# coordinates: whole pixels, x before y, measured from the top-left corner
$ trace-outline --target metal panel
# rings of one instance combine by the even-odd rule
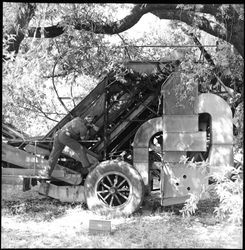
[[[35,163],[36,164],[36,168],[46,168],[46,170],[49,166],[47,160],[44,159],[39,157],[36,157],[33,155],[24,151],[14,147],[2,142],[2,161],[5,161],[16,165],[21,167],[28,168],[34,168]]]
[[[20,176],[31,177],[29,176],[35,177],[33,176],[37,177],[39,176],[41,178],[47,178],[47,174],[45,170],[46,169],[29,169],[11,168],[2,168],[2,176]]]
[[[163,115],[163,131],[170,132],[198,132],[198,115]]]
[[[134,163],[134,166],[136,169],[140,174],[144,183],[144,185],[147,185],[145,186],[149,185],[149,163],[143,162],[139,163],[141,162],[138,162]]]
[[[209,113],[211,116],[211,128],[212,144],[233,144],[233,131],[232,112],[227,102],[220,97],[216,95],[207,93],[208,94],[201,94],[198,98],[197,102],[196,107],[198,113]]]
[[[206,151],[206,146],[207,148],[206,141],[206,131],[201,131],[203,132],[185,133],[177,132],[163,133],[163,151]]]
[[[174,72],[166,84],[164,84],[162,88],[163,100],[163,114],[174,115],[185,115],[197,114],[195,108],[194,110],[195,104],[195,100],[198,95],[198,88],[197,83],[193,82],[194,83],[187,85],[189,86],[184,86],[185,82],[184,84],[181,80],[180,72]]]
[[[163,152],[163,160],[166,162],[174,162],[178,163],[180,161],[181,157],[186,156],[186,152],[178,151],[175,152],[169,151],[165,152]]]
[[[146,162],[148,164],[149,157],[149,153],[148,149],[149,151],[148,147],[146,148],[141,148],[137,147],[139,148],[134,148],[133,153],[133,157],[134,163],[139,162]]]
[[[165,198],[161,201],[161,205],[164,206],[168,206],[178,204],[185,203],[186,201],[190,196],[191,195],[186,195],[188,196],[181,197],[177,197]]]
[[[149,141],[153,135],[157,133],[162,131],[162,118],[160,117],[156,117],[158,118],[154,118],[147,121],[143,124],[141,126],[136,133],[134,139],[133,146],[136,147],[149,147]]]
[[[1,180],[1,184],[5,184],[18,185],[22,185],[23,183],[23,179],[25,179],[21,176],[3,176],[2,174]]]
[[[36,153],[38,155],[43,155],[48,156],[50,155],[50,151],[49,150],[38,147],[37,145],[36,149],[34,145],[32,145],[29,144],[25,146],[24,150],[30,153]],[[73,150],[66,146],[62,152],[62,154],[66,155],[78,161],[80,161],[79,157],[78,156]],[[97,158],[95,158],[99,156],[93,152],[85,147],[86,153],[87,151],[87,156],[90,163],[93,163],[98,162]]]
[[[33,155],[22,150],[20,150],[12,146],[5,144],[7,143],[2,143],[2,160],[16,165],[24,168],[35,169],[33,168],[39,169],[43,169],[43,171],[48,171],[49,167],[48,161],[42,158]],[[61,170],[65,172],[62,176],[58,175],[59,176],[55,176],[55,171],[53,176],[53,174],[52,173],[52,177],[63,181],[74,185],[78,185],[81,183],[82,179],[81,175],[77,172],[73,170],[64,167],[57,164],[54,169],[55,170]]]
[[[219,143],[218,145],[214,144],[216,145],[211,145],[211,146],[208,158],[208,162],[210,165],[210,169],[211,173],[219,173],[223,171],[226,171],[225,167],[228,167],[233,166],[233,159],[234,161],[233,152],[233,145],[228,145],[230,144],[224,145],[225,144],[220,145]]]
[[[56,165],[51,175],[51,177],[55,178],[56,179],[61,180],[67,183],[75,185],[79,185],[82,181],[82,179],[81,174],[73,170],[66,168],[63,167],[59,165]]]
[[[191,193],[196,193],[200,194],[203,190],[203,189],[207,187],[208,183],[208,169],[205,167],[200,166],[194,167],[192,167],[187,164],[169,164],[164,166],[164,198],[177,197],[184,196],[188,195],[189,191]]]

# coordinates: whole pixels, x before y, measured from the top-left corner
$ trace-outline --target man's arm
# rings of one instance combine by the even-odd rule
[[[99,130],[99,126],[98,128],[95,124],[91,124],[91,126],[97,133]]]

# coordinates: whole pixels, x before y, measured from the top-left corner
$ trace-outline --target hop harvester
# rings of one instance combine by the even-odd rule
[[[202,196],[207,186],[210,174],[221,171],[227,166],[233,166],[233,134],[232,113],[228,104],[219,96],[208,93],[199,93],[197,83],[187,83],[182,79],[178,61],[146,62],[132,61],[118,67],[103,78],[93,90],[65,117],[46,135],[34,143],[30,140],[10,140],[6,143],[2,142],[2,161],[7,164],[2,169],[2,181],[7,182],[8,178],[15,176],[36,179],[40,182],[40,193],[68,202],[86,202],[88,208],[101,214],[119,215],[132,213],[140,207],[145,197],[159,189],[163,206],[185,202],[191,192]],[[86,144],[89,160],[97,166],[86,176],[81,176],[77,170],[78,161],[76,155],[68,149],[64,149],[51,179],[46,179],[44,170],[47,166],[47,158],[52,147],[52,136],[57,129],[67,123],[74,116],[85,116],[90,113],[96,115],[95,125],[100,128],[93,135],[93,140],[81,142]]]

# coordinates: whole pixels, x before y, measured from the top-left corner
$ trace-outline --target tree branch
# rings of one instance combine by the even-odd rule
[[[234,11],[232,22],[231,21],[231,17],[224,18],[220,10],[220,4],[205,4],[200,8],[196,5],[190,5],[190,8],[186,9],[178,8],[178,4],[135,4],[129,15],[120,20],[106,24],[99,22],[95,22],[92,20],[88,20],[84,21],[78,18],[74,20],[73,25],[74,29],[90,31],[99,34],[117,34],[127,30],[136,24],[144,14],[151,13],[162,19],[178,20],[184,22],[189,25],[196,27],[210,34],[223,39],[232,44],[242,56],[244,59],[244,20],[241,20],[236,10],[229,4],[229,8]],[[59,36],[65,32],[64,26],[60,23],[56,25],[43,28],[43,38],[51,38]],[[35,28],[33,27],[28,30],[28,36],[31,37],[42,38],[42,27]],[[212,15],[217,21],[217,23],[200,15],[201,13]],[[223,25],[224,21],[230,25],[227,26]],[[21,42],[23,38],[21,38]]]
[[[39,110],[37,111],[33,110],[33,109],[21,106],[18,106],[12,105],[17,108],[21,108],[35,113],[40,113],[44,115],[41,117],[44,117],[55,122],[59,122],[57,120],[53,119],[47,115],[50,114],[54,114],[56,113],[51,113],[45,112],[40,108],[39,108],[36,106],[29,103],[27,104],[32,107],[34,107],[32,108]],[[60,115],[62,115],[61,113]]]
[[[64,108],[69,114],[70,112],[65,105],[59,95],[56,88],[54,81],[54,76],[55,68],[58,62],[58,60],[57,60],[54,65],[53,70],[53,74],[52,81],[53,87],[59,101]]]

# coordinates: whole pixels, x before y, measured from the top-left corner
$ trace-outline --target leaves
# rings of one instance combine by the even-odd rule
[[[156,60],[181,59],[182,84],[177,91],[181,93],[181,98],[186,98],[191,90],[194,83],[200,84],[200,92],[211,92],[210,83],[213,77],[214,69],[226,79],[226,84],[235,90],[234,97],[230,102],[231,104],[239,100],[243,81],[243,59],[238,56],[230,45],[219,40],[219,46],[216,51],[210,48],[208,50],[217,65],[216,70],[203,61],[197,63],[200,57],[200,52],[198,48],[171,47],[159,48],[134,47],[133,45],[159,44],[166,45],[188,45],[193,44],[192,40],[182,32],[182,26],[189,27],[185,25],[174,22],[167,23],[155,17],[154,22],[147,28],[143,20],[146,16],[140,20],[145,30],[140,36],[132,29],[116,35],[110,36],[103,34],[95,34],[90,31],[74,30],[74,22],[87,23],[95,22],[110,24],[129,14],[134,5],[116,4],[58,4],[42,3],[37,5],[34,18],[30,21],[30,26],[37,26],[64,25],[66,30],[61,36],[51,39],[43,39],[27,38],[22,41],[16,61],[13,63],[14,53],[8,53],[5,46],[3,51],[4,55],[12,59],[7,61],[3,67],[3,91],[7,91],[3,96],[3,109],[4,117],[21,126],[25,130],[31,128],[28,124],[32,118],[36,121],[37,116],[43,129],[37,129],[38,133],[50,130],[54,123],[43,117],[42,111],[47,113],[48,117],[55,120],[60,120],[65,114],[56,97],[51,82],[54,64],[57,63],[54,74],[54,79],[57,86],[59,95],[74,98],[64,101],[69,110],[82,99],[95,85],[102,74],[113,69],[117,63],[121,63],[127,60]],[[15,3],[4,3],[4,31],[10,25],[12,25],[13,15],[18,9],[19,5]],[[208,44],[214,44],[217,39],[199,31],[200,38]],[[206,5],[180,5],[181,8],[194,8],[200,12]],[[4,44],[14,37],[5,33]],[[159,80],[165,76],[158,75]],[[43,130],[47,122],[49,126]]]

